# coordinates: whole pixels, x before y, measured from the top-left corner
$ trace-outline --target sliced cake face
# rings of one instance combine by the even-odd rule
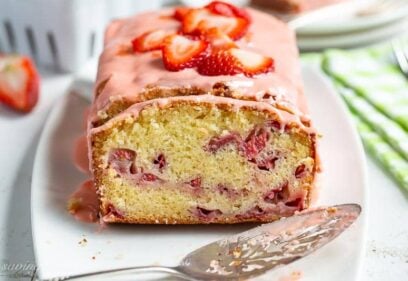
[[[266,222],[290,215],[309,206],[318,164],[316,158],[316,133],[311,124],[302,88],[297,49],[293,32],[283,23],[265,14],[251,10],[244,10],[216,0],[204,8],[167,10],[140,15],[112,23],[106,32],[105,49],[101,55],[91,114],[88,123],[88,142],[90,149],[90,164],[101,205],[100,216],[104,222],[193,224],[204,223],[236,223],[249,221]]]
[[[282,123],[276,115],[253,108],[243,108],[236,110],[225,104],[200,103],[189,101],[180,101],[161,108],[157,103],[146,103],[136,117],[125,117],[113,127],[109,124],[92,138],[94,163],[98,166],[94,171],[101,198],[103,220],[108,222],[163,223],[204,223],[217,222],[230,223],[244,221],[266,221],[291,214],[308,206],[308,192],[312,185],[315,170],[314,153],[314,135],[310,135],[305,129]]]

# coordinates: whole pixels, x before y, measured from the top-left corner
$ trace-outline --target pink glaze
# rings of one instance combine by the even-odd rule
[[[102,82],[109,78],[108,82],[93,103],[91,120],[96,120],[98,111],[107,107],[112,101],[125,99],[137,102],[140,95],[149,85],[164,88],[197,87],[209,92],[217,82],[223,82],[233,89],[236,96],[261,101],[265,94],[274,97],[264,101],[272,104],[279,103],[283,104],[302,117],[307,111],[305,100],[303,93],[298,55],[294,33],[284,23],[269,15],[250,9],[248,10],[254,20],[247,35],[237,42],[240,48],[254,51],[272,57],[275,61],[276,71],[250,78],[243,75],[227,76],[202,76],[194,69],[187,69],[177,72],[168,71],[163,66],[161,56],[157,56],[157,52],[119,54],[121,50],[129,48],[131,40],[144,32],[158,28],[176,30],[180,27],[180,23],[170,17],[172,10],[164,10],[160,12],[152,12],[139,15],[126,19],[114,21],[108,28],[105,35],[105,49],[100,57],[96,88]]]
[[[92,180],[87,180],[80,185],[77,189],[70,197],[70,206],[69,212],[78,220],[84,222],[90,223],[97,222],[98,220],[99,206],[99,202],[98,198],[97,193]]]
[[[89,173],[89,165],[88,150],[87,137],[85,133],[84,135],[80,136],[75,142],[74,146],[73,157],[74,163],[77,169],[84,173]]]

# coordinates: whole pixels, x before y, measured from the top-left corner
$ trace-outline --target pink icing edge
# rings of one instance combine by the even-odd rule
[[[148,85],[161,88],[197,87],[209,93],[215,83],[223,82],[244,98],[261,101],[264,94],[269,93],[273,95],[277,101],[285,104],[300,115],[305,115],[307,111],[306,101],[303,93],[298,56],[294,34],[284,23],[269,15],[249,9],[253,22],[248,32],[250,40],[243,38],[237,42],[240,48],[247,49],[272,57],[275,61],[275,72],[261,75],[251,78],[242,75],[228,76],[203,76],[197,73],[195,69],[187,69],[177,72],[171,72],[164,69],[160,58],[155,57],[150,53],[144,53],[121,55],[117,54],[119,48],[129,44],[132,39],[146,31],[158,28],[167,29],[177,29],[181,23],[163,15],[172,15],[172,10],[166,10],[141,14],[133,17],[112,22],[105,32],[105,48],[100,58],[97,80],[96,85],[109,78],[108,82],[99,96],[95,98],[92,108],[90,119],[95,120],[99,110],[104,110],[112,101],[124,99],[137,101],[138,96],[145,90]]]

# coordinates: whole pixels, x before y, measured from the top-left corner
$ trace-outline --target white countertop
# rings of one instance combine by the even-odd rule
[[[37,144],[44,123],[53,103],[66,93],[66,89],[72,80],[71,76],[65,75],[43,76],[40,102],[31,114],[23,115],[18,114],[0,105],[0,268],[0,280],[31,280],[35,263],[32,243],[30,221],[30,190],[32,167]],[[361,281],[381,281],[385,280],[396,281],[408,280],[408,192],[404,192],[368,157],[368,172],[369,208],[368,231],[366,247],[366,253],[361,272]]]

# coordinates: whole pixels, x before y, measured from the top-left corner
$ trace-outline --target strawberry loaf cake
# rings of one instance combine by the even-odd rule
[[[113,21],[105,33],[104,51],[101,55],[91,111],[88,121],[88,139],[90,167],[100,203],[100,218],[109,223],[188,224],[266,222],[290,215],[309,206],[318,164],[316,154],[316,133],[311,125],[303,93],[295,36],[284,23],[266,14],[250,9],[243,9],[216,0],[203,8],[178,8],[146,13],[129,18]]]

